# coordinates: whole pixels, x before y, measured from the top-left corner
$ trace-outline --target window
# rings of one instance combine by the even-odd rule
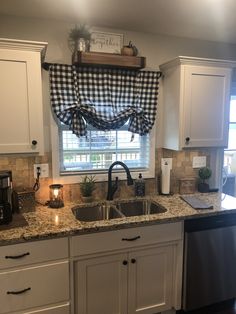
[[[125,125],[117,130],[105,131],[100,131],[91,126],[88,126],[88,136],[79,138],[70,131],[67,126],[60,124],[59,128],[60,154],[60,174],[66,174],[95,172],[99,172],[106,171],[113,162],[118,160],[123,162],[132,170],[148,170],[149,166],[149,135],[141,136],[135,134],[133,141],[131,141],[131,134],[128,130],[128,121]]]
[[[229,126],[228,143],[228,147],[224,152],[224,158],[223,179],[223,192],[232,196],[236,196],[236,96],[234,95],[235,96],[231,96],[230,105],[230,113]]]
[[[115,69],[91,68],[78,68],[74,66],[58,64],[51,64],[50,69],[51,99],[52,108],[59,125],[52,125],[53,169],[53,178],[59,182],[72,183],[79,182],[78,174],[82,174],[91,172],[99,174],[98,180],[104,180],[110,165],[115,161],[123,161],[134,172],[142,171],[145,177],[154,177],[155,163],[154,159],[155,153],[155,128],[153,128],[155,121],[160,73],[155,71],[139,71]],[[121,173],[118,177],[122,179],[126,176]],[[132,131],[136,134],[131,142]],[[138,174],[134,173],[134,177]]]
[[[229,132],[228,145],[228,149],[226,150],[236,150],[236,96],[231,96],[230,107],[230,115]]]

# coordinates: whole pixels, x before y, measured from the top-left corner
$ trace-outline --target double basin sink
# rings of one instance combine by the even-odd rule
[[[122,218],[127,217],[144,215],[157,214],[163,213],[167,211],[165,207],[153,201],[145,199],[138,200],[124,201],[114,202],[110,202],[98,204],[72,207],[72,211],[77,220],[88,222],[103,220],[108,220],[118,218]]]

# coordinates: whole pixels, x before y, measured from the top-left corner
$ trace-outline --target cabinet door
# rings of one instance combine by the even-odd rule
[[[40,53],[35,52],[1,49],[0,50],[0,108],[1,112],[0,119],[0,153],[43,153],[43,128],[42,105],[41,71],[40,66]]]
[[[127,254],[116,254],[103,257],[94,258],[78,261],[75,264],[74,275],[75,273],[75,314],[96,314],[100,313],[105,314],[123,314],[127,313],[127,273],[128,265],[126,264],[127,260]]]
[[[182,87],[184,91],[183,96],[183,119],[182,123],[183,128],[182,139],[182,147],[227,147],[229,110],[230,84],[231,70],[229,69],[203,66],[192,66],[186,65],[184,68],[184,81]]]
[[[158,247],[151,249],[137,251],[129,254],[129,287],[128,296],[129,300],[128,313],[131,314],[137,313],[142,314],[152,314],[171,309],[172,304],[173,270],[173,246],[164,246],[162,247]]]

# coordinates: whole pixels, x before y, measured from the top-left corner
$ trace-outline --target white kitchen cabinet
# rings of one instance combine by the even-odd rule
[[[169,246],[155,247],[150,249],[140,250],[129,254],[129,270],[128,283],[129,289],[128,293],[129,297],[128,304],[128,313],[152,314],[171,309],[172,305],[172,295],[173,273],[174,269],[173,260],[175,246]]]
[[[42,42],[37,42],[14,40],[1,38],[0,41],[0,128],[0,154],[17,153],[32,153],[43,154],[44,147],[42,96],[41,61],[46,49],[46,43]]]
[[[51,307],[49,307],[36,311],[38,310],[28,311],[24,311],[24,314],[70,314],[70,309],[69,304],[62,304],[64,305],[59,305]]]
[[[173,308],[180,309],[181,289],[182,245],[182,223],[174,223],[174,224],[150,226],[86,235],[82,236],[72,237],[70,245],[74,263],[74,283],[75,295],[74,299],[75,309],[75,314],[93,314],[97,313],[110,314],[133,314],[137,313],[144,314],[151,314],[158,313]]]
[[[181,150],[182,148],[213,147],[226,147],[228,139],[229,106],[230,96],[230,88],[232,68],[236,66],[236,62],[221,60],[184,57],[179,57],[171,61],[161,65],[160,68],[163,73],[163,97],[164,101],[163,108],[163,147],[168,149]]]
[[[119,314],[123,314],[127,313],[127,269],[128,271],[127,265],[123,265],[127,262],[127,254],[114,254],[116,255],[111,255],[82,260],[75,262],[74,275],[75,273],[75,314],[95,314],[99,313],[108,314],[114,313]]]
[[[70,306],[69,281],[69,261],[68,238],[61,238],[42,241],[38,241],[0,247],[0,260],[4,263],[1,263],[0,278],[0,314],[10,313],[19,314],[24,313],[69,314]]]

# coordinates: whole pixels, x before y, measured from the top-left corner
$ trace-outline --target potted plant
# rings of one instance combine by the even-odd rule
[[[92,194],[96,187],[95,186],[95,176],[90,176],[86,175],[82,180],[80,183],[80,187],[81,197],[82,201],[86,203],[88,202],[92,202],[93,200],[93,196]]]
[[[209,192],[209,184],[205,182],[211,177],[212,172],[210,168],[206,167],[201,167],[203,168],[200,168],[198,173],[199,177],[201,180],[201,181],[198,185],[198,191],[202,193],[206,193]]]
[[[77,51],[85,51],[83,52],[89,51],[90,42],[91,34],[86,24],[81,24],[79,25],[75,25],[75,27],[70,30],[69,35],[69,45],[71,48],[73,52],[72,61],[73,63],[76,62],[77,58]]]

